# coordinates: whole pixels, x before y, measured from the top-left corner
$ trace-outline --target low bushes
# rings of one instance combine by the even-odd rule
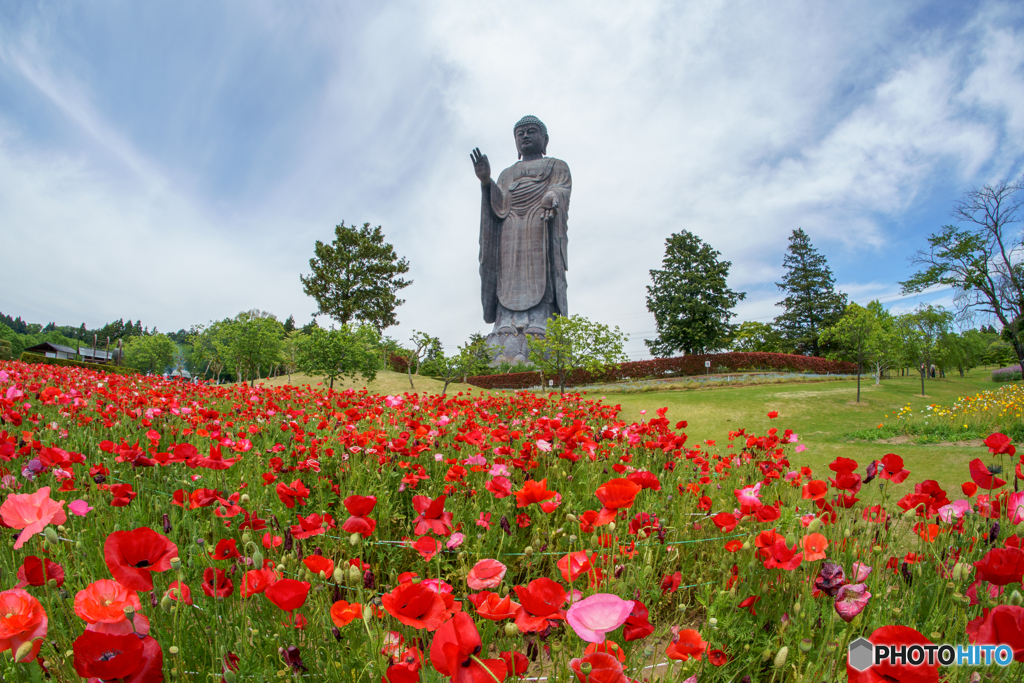
[[[81,367],[100,372],[126,375],[131,374],[138,374],[138,371],[133,368],[70,360],[68,359],[52,358],[33,353],[23,352],[20,357],[21,362],[33,364],[45,364],[59,366]]]
[[[716,354],[700,354],[623,363],[596,374],[580,371],[572,372],[567,381],[567,386],[576,386],[595,382],[670,376],[688,376],[702,374],[709,370],[705,365],[706,360],[711,362],[710,371],[714,373],[747,370],[785,370],[823,374],[851,374],[856,372],[856,363],[833,361],[822,358],[789,354],[758,352],[731,352]],[[498,375],[475,376],[468,379],[468,383],[485,389],[524,389],[539,385],[541,380],[539,371]]]
[[[1013,365],[1013,366],[997,369],[992,372],[992,380],[996,382],[1016,381],[1022,379],[1022,369],[1020,365]]]

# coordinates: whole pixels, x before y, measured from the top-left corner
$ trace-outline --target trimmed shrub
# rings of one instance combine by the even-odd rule
[[[8,360],[12,359],[13,354],[10,340],[0,339],[0,360]]]
[[[51,358],[41,355],[27,352],[23,352],[20,357],[21,362],[33,364],[46,364],[60,366],[80,367],[104,373],[126,375],[139,373],[133,368],[122,366],[115,366],[56,358]]]
[[[717,354],[700,354],[623,363],[606,369],[603,373],[595,374],[579,371],[573,372],[567,380],[567,386],[578,386],[597,382],[660,377],[700,375],[706,372],[705,361],[711,361],[711,373],[725,372],[771,370],[783,370],[821,374],[856,374],[856,364],[851,362],[833,361],[818,357],[764,352],[730,352]],[[470,377],[467,383],[481,388],[492,389],[525,389],[540,385],[540,372],[527,372],[507,374]]]

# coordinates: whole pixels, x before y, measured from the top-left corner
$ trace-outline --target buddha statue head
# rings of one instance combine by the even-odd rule
[[[514,134],[517,148],[520,158],[538,158],[546,154],[546,147],[549,140],[546,127],[536,116],[526,115],[514,125]]]

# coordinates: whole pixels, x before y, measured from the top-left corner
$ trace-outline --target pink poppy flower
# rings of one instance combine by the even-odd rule
[[[446,543],[446,548],[450,549],[454,549],[459,547],[463,543],[465,539],[465,535],[460,532],[456,532],[450,537]]]
[[[9,494],[5,501],[0,507],[0,515],[6,525],[12,528],[22,530],[13,549],[19,549],[34,535],[42,532],[45,527],[51,523],[59,525],[67,521],[64,509],[65,501],[53,501],[49,495],[51,487],[44,487],[32,494]]]
[[[873,571],[873,568],[862,563],[858,562],[854,562],[852,567],[851,578],[851,583],[858,584],[863,584]]]
[[[969,501],[961,499],[940,507],[937,510],[938,517],[944,522],[949,523],[953,523],[961,518],[971,510],[971,505]],[[1024,493],[1018,494],[1011,494],[1010,499],[1015,495],[1019,495],[1024,499]],[[1012,505],[1008,502],[1008,511],[1012,512]],[[1024,504],[1024,500],[1020,501]]]
[[[862,583],[858,584],[848,584],[841,587],[836,595],[835,602],[835,610],[844,621],[849,622],[862,612],[867,605],[872,593],[868,592],[865,584]]]
[[[1024,521],[1024,492],[1016,492],[1008,495],[1006,501],[1006,513],[1011,522],[1015,525]],[[969,509],[969,502],[961,500],[956,503],[964,503]]]
[[[604,642],[606,633],[613,631],[621,626],[628,619],[633,608],[634,602],[622,599],[615,595],[600,593],[575,603],[570,607],[566,615],[567,622],[579,637],[587,642],[598,643]]]
[[[68,511],[77,516],[84,516],[89,512],[93,510],[94,508],[88,504],[85,500],[79,499],[68,504]]]
[[[489,588],[497,587],[503,579],[507,571],[507,567],[500,562],[492,559],[483,559],[478,562],[470,571],[466,578],[467,583],[470,588],[477,591]]]
[[[477,455],[464,459],[463,464],[471,466],[483,466],[487,464],[486,458],[481,454],[477,454]]]
[[[491,519],[492,513],[488,512],[481,512],[479,518],[476,522],[476,525],[483,527],[489,531],[491,527]]]
[[[760,491],[762,483],[760,481],[752,486],[745,487],[741,489],[735,489],[734,492],[741,506],[749,506],[756,507],[761,505],[760,496]]]

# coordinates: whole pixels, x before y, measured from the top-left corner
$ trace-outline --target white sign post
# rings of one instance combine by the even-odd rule
[[[704,363],[706,370],[706,374],[709,374],[711,365],[711,361],[707,359]]]

